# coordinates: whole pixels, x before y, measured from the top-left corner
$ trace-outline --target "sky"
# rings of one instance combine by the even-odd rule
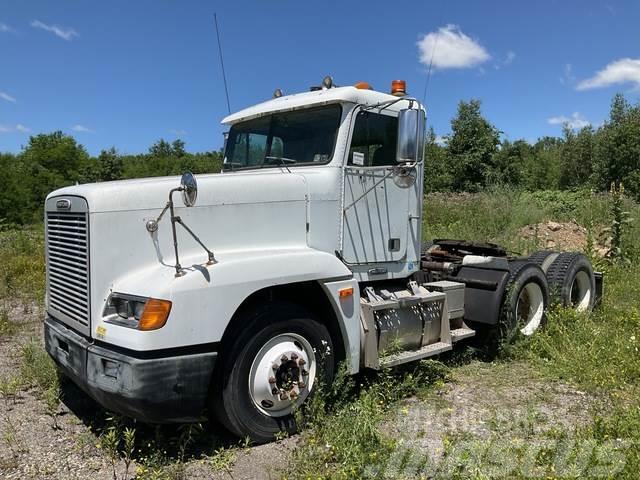
[[[0,151],[19,152],[31,135],[59,130],[74,136],[93,155],[113,146],[123,153],[143,153],[159,138],[184,140],[189,151],[219,150],[225,128],[219,124],[227,112],[214,20],[217,13],[232,112],[270,98],[277,87],[288,93],[303,92],[329,74],[339,86],[367,80],[377,90],[388,91],[393,79],[405,79],[410,94],[422,99],[429,77],[426,99],[429,123],[440,137],[447,135],[459,101],[480,98],[484,114],[509,140],[524,139],[532,142],[544,135],[560,135],[565,122],[575,129],[590,124],[596,127],[607,119],[611,97],[621,91],[635,104],[640,98],[640,0],[485,0],[458,0],[410,2],[327,0],[320,2],[284,0],[227,1],[163,0],[0,0]]]

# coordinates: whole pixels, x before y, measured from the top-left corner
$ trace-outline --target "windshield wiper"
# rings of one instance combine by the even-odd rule
[[[264,160],[279,160],[284,169],[285,167],[290,174],[291,172],[287,164],[287,163],[291,163],[293,164],[297,163],[297,160],[292,159],[284,157],[272,156],[266,156],[265,155]],[[265,165],[264,161],[263,162],[263,166]]]

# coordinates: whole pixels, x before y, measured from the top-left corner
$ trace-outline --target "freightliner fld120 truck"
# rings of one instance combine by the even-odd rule
[[[47,287],[45,331],[46,349],[63,372],[106,409],[151,423],[199,421],[209,415],[235,434],[261,443],[273,439],[276,431],[295,431],[294,411],[302,405],[320,381],[330,382],[340,361],[350,373],[393,366],[450,351],[456,342],[476,335],[475,342],[489,350],[517,335],[531,335],[543,325],[550,298],[584,311],[593,308],[601,290],[601,280],[583,255],[544,251],[527,258],[513,258],[497,245],[457,240],[422,241],[425,112],[419,101],[406,95],[403,81],[394,81],[391,94],[375,91],[364,83],[337,88],[328,76],[320,87],[284,97],[278,90],[272,99],[228,116],[223,172],[207,175],[142,179],[73,186],[50,193],[45,204]]]

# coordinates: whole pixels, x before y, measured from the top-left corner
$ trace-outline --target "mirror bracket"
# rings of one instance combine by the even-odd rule
[[[181,186],[169,190],[169,200],[160,214],[155,220],[149,220],[146,224],[146,229],[152,234],[158,230],[158,225],[165,214],[169,210],[172,231],[172,235],[175,258],[175,263],[174,267],[176,271],[175,277],[179,277],[184,276],[185,272],[180,263],[176,228],[176,224],[180,224],[198,244],[206,251],[208,258],[206,265],[212,265],[217,262],[213,253],[186,224],[181,217],[175,214],[173,196],[174,193],[178,192],[182,193],[185,206],[189,207],[194,205],[197,194],[197,184],[195,184],[195,179],[192,174],[186,173],[182,178]],[[185,178],[188,174],[193,179],[193,183],[185,185]],[[189,187],[195,188],[195,192],[189,192]]]

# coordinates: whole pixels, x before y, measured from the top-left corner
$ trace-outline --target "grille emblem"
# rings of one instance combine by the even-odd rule
[[[63,209],[67,210],[70,209],[71,205],[71,200],[67,199],[61,199],[56,202],[56,207],[59,209]]]

